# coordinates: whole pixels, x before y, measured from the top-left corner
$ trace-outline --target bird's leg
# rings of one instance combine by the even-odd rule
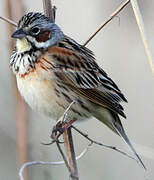
[[[68,116],[68,112],[73,104],[76,102],[74,101],[73,100],[71,104],[70,102],[70,104],[67,108],[64,113],[59,119],[54,127],[53,126],[52,132],[50,138],[51,136],[52,142],[44,145],[48,145],[52,144],[57,141],[60,143],[62,143],[58,141],[58,139],[65,131],[66,130],[77,120],[75,118],[71,119],[73,120],[67,121]]]
[[[73,120],[67,121],[68,116],[68,112],[73,104],[76,102],[74,101],[72,101],[65,111],[63,115],[59,118],[55,126],[53,127],[52,132],[50,138],[51,136],[52,141],[49,143],[42,143],[45,145],[50,145],[54,143],[54,142],[63,143],[58,140],[58,139],[68,128],[72,126],[72,125],[76,120],[75,118],[71,119]]]
[[[68,114],[68,112],[72,106],[75,102],[75,100],[73,100],[69,105],[63,114],[59,119],[56,124],[53,128],[52,132],[51,137],[53,140],[56,136],[58,137],[62,134],[63,134],[65,130],[69,128],[76,120],[77,119],[72,119],[71,121],[67,122]],[[57,132],[59,132],[58,136],[57,133]]]
[[[57,141],[60,136],[70,127],[71,127],[71,126],[76,120],[77,119],[73,119],[68,122],[64,121],[57,121],[57,123],[53,128],[51,136],[51,138],[54,142]]]

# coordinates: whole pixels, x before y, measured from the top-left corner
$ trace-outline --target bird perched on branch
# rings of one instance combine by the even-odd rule
[[[11,67],[16,76],[18,88],[25,101],[35,110],[49,116],[50,117],[57,120],[61,117],[65,110],[72,101],[76,102],[70,107],[69,120],[76,119],[77,121],[81,121],[92,116],[95,117],[106,125],[115,133],[121,136],[130,147],[144,168],[145,167],[142,161],[131,144],[125,132],[121,122],[119,116],[126,118],[123,107],[120,104],[121,101],[128,102],[118,87],[114,82],[98,64],[96,63],[94,55],[91,51],[64,34],[60,28],[41,13],[36,13],[30,12],[22,17],[18,24],[17,30],[12,34],[12,38],[16,38],[16,46],[11,57],[10,64]]]

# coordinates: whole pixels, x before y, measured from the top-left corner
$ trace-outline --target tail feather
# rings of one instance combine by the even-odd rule
[[[146,170],[146,168],[144,164],[134,148],[128,138],[125,132],[118,116],[119,115],[114,114],[114,118],[115,120],[112,125],[113,125],[113,126],[116,130],[118,133],[123,139],[127,144],[133,152],[137,158],[138,160],[145,170]]]
[[[119,116],[114,112],[111,111],[103,108],[94,108],[92,112],[94,117],[95,117],[102,122],[107,126],[115,133],[122,137],[123,139],[127,144],[133,152],[135,155],[137,159],[145,170],[146,170],[146,168],[144,164],[134,148],[128,138],[121,123]]]

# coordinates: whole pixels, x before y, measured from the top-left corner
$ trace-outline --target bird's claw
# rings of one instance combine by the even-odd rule
[[[64,143],[60,141],[59,142],[59,138],[70,126],[71,128],[71,125],[77,120],[75,119],[72,120],[68,122],[62,121],[57,121],[57,124],[53,127],[52,132],[50,138],[51,136],[52,141],[49,143],[41,143],[44,145],[50,145],[56,142],[60,143]]]

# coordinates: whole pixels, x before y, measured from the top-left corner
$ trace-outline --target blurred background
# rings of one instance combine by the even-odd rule
[[[114,18],[87,46],[95,53],[97,61],[118,85],[128,99],[129,104],[124,104],[127,120],[122,119],[122,122],[131,141],[142,158],[148,170],[149,179],[154,179],[154,81],[153,76],[143,45],[133,12],[130,4],[117,16],[121,18],[119,23],[119,18]],[[32,112],[30,108],[24,105],[22,101],[17,94],[15,88],[15,81],[9,66],[10,51],[8,51],[10,35],[8,35],[8,26],[4,21],[0,20],[0,43],[1,41],[0,50],[1,59],[0,72],[0,140],[0,180],[14,180],[19,179],[18,174],[19,167],[25,162],[34,160],[51,161],[58,161],[62,159],[55,145],[49,146],[42,145],[41,142],[49,142],[52,127],[54,124],[52,120],[39,114]],[[80,0],[76,1],[68,0],[54,0],[53,3],[57,6],[56,22],[63,30],[63,32],[73,38],[80,43],[83,44],[96,29],[122,2],[121,0]],[[93,145],[85,156],[78,161],[79,175],[81,180],[131,180],[137,180],[135,179],[145,180],[145,172],[136,162],[114,151],[95,145]],[[115,135],[102,124],[95,119],[88,120],[76,126],[90,135],[89,136],[98,141],[115,146],[127,152],[131,153],[121,138]],[[68,179],[68,173],[65,165],[59,166],[41,166],[29,167],[27,173],[27,180],[63,180]],[[138,0],[145,25],[148,38],[148,42],[154,57],[154,12],[153,14],[154,1],[150,0],[146,1],[142,0]],[[26,12],[33,11],[43,11],[42,0],[26,0],[23,5]],[[76,152],[76,155],[80,154],[89,142],[75,133],[73,133]],[[20,0],[10,0],[12,8],[13,19],[17,22],[23,11],[20,12]],[[8,1],[0,0],[0,15],[8,17],[10,12]]]

